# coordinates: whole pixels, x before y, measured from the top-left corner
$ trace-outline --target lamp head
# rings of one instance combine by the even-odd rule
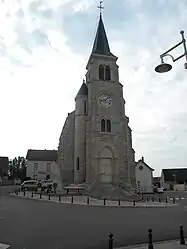
[[[164,63],[162,63],[156,67],[155,70],[156,72],[160,73],[164,73],[169,71],[173,68],[172,67],[170,64]]]

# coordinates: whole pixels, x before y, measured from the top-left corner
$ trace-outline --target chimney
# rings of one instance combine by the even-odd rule
[[[143,161],[141,162],[144,162],[144,158],[143,155],[141,160]]]

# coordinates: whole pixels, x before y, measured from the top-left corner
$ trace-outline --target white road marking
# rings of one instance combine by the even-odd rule
[[[186,198],[183,197],[180,199],[184,200]]]
[[[10,247],[10,245],[0,243],[0,249],[5,249]]]

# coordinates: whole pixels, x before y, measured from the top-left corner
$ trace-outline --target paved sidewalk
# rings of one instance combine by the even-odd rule
[[[159,242],[153,243],[153,248],[156,249],[186,249],[187,247],[187,245],[180,245],[180,244],[179,240],[171,240],[173,241],[169,241]],[[148,249],[148,244],[144,244],[142,245],[129,246],[123,247],[113,248],[116,249]]]
[[[61,204],[68,204],[83,205],[100,206],[105,207],[103,206],[110,207],[145,207],[171,207],[178,206],[178,204],[166,203],[154,202],[150,201],[146,202],[137,202],[136,201],[135,206],[133,202],[121,201],[114,201],[106,200],[104,205],[104,200],[100,200],[93,198],[89,198],[86,196],[73,196],[73,204],[72,201],[72,196],[61,196],[60,200],[58,196],[50,196],[50,201],[48,195],[42,195],[41,200],[39,194],[33,194],[33,197],[31,196],[32,194],[31,192],[26,192],[24,197],[22,192],[17,195],[14,193],[10,194],[10,195],[37,200],[42,201],[48,201]],[[86,202],[89,200],[89,203]]]

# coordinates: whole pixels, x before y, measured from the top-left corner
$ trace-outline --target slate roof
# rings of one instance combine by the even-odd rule
[[[174,168],[172,169],[162,169],[163,174],[164,176],[164,180],[170,182],[182,182],[187,181],[187,168]]]
[[[101,14],[100,17],[97,30],[95,39],[92,51],[92,53],[103,55],[112,56],[114,56],[110,51],[109,45],[107,37],[104,26]]]
[[[29,149],[26,156],[26,159],[32,161],[56,161],[57,159],[57,150],[35,150]]]
[[[83,95],[86,96],[88,95],[88,89],[86,84],[84,83],[83,83],[80,88],[77,94],[77,96]]]

